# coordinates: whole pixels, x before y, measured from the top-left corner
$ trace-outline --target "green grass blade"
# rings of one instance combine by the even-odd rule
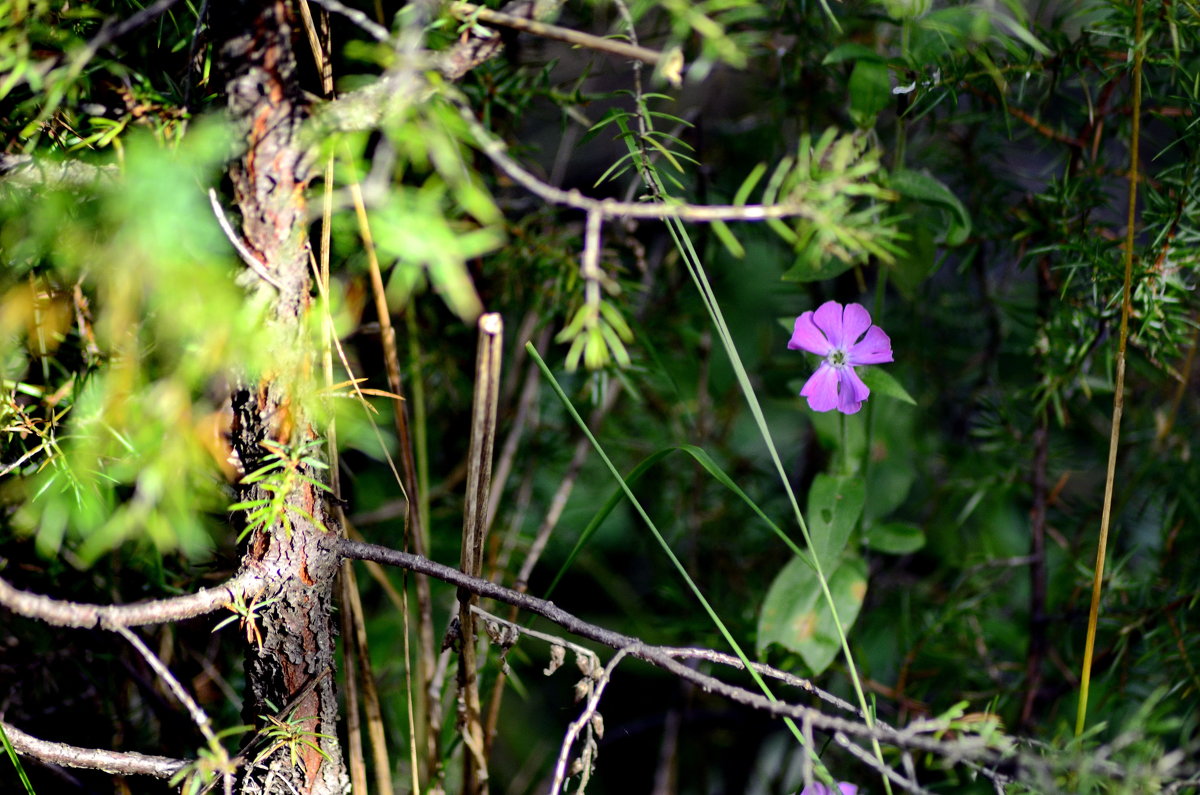
[[[631,487],[644,474],[672,453],[681,452],[691,456],[718,482],[731,491],[749,507],[795,555],[812,565],[808,555],[795,544],[792,540],[728,475],[703,449],[693,445],[679,445],[657,451],[639,462],[623,479]],[[571,551],[543,595],[548,598],[586,544],[625,496],[625,491],[618,486],[584,528]]]
[[[535,362],[558,398],[618,483],[624,495],[635,509],[686,584],[725,640],[733,650],[759,688],[770,701],[778,700],[752,664],[750,660],[678,559],[654,523],[609,458],[543,360],[532,343],[526,343],[527,352]],[[828,775],[819,757],[807,744],[798,726],[789,718],[785,718],[785,723],[822,773]]]
[[[35,791],[27,775],[24,770],[17,753],[6,734],[2,724],[0,724],[0,740],[18,775],[28,795],[35,795]]]

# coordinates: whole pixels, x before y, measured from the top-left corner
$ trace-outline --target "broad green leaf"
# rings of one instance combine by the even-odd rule
[[[812,551],[827,572],[834,570],[865,504],[865,488],[862,480],[854,476],[834,476],[822,473],[816,476],[808,494],[807,511],[808,526],[813,545]]]
[[[892,375],[887,371],[878,367],[865,367],[857,370],[858,374],[871,391],[872,395],[885,395],[911,405],[916,405],[916,401]]]
[[[886,59],[873,49],[865,45],[851,42],[839,45],[829,52],[823,60],[821,65],[828,65],[848,61],[870,61],[882,63]]]
[[[852,119],[859,128],[866,129],[872,126],[878,113],[888,106],[891,99],[891,89],[887,64],[876,61],[860,60],[855,65],[849,81],[850,114]]]
[[[923,531],[915,525],[899,522],[893,522],[873,526],[868,529],[865,535],[865,540],[868,547],[873,550],[889,554],[907,554],[921,549],[925,544],[925,536]]]
[[[937,250],[933,228],[943,225],[941,220],[930,215],[941,215],[940,211],[909,198],[903,208],[908,220],[905,224],[908,238],[899,244],[900,254],[890,265],[891,281],[906,298],[914,299],[921,284],[936,272],[938,263]]]
[[[949,225],[945,232],[944,243],[951,246],[961,245],[970,234],[972,227],[970,215],[963,204],[945,184],[927,173],[901,169],[890,175],[889,186],[902,195],[948,211],[951,215]]]
[[[761,607],[758,626],[757,649],[760,658],[770,645],[775,644],[800,655],[813,676],[821,674],[838,655],[840,646],[832,615],[822,596],[820,584],[815,572],[801,559],[793,559],[776,576]],[[843,562],[829,578],[829,587],[843,626],[848,632],[856,620],[867,592],[867,570],[865,561],[858,556]]]

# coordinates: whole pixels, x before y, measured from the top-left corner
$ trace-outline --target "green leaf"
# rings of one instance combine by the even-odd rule
[[[866,367],[857,370],[860,377],[873,394],[885,395],[911,405],[916,405],[916,401],[890,373],[878,367]]]
[[[808,524],[813,546],[812,552],[827,570],[834,570],[861,513],[865,502],[865,486],[860,478],[853,476],[834,476],[823,473],[816,476],[808,494],[807,512]]]
[[[812,254],[806,250],[797,257],[797,262],[779,277],[784,281],[806,282],[824,281],[835,277],[853,268],[856,263],[829,258],[817,263],[812,263]]]
[[[934,238],[934,228],[944,227],[944,219],[935,216],[943,215],[940,211],[911,199],[906,199],[902,208],[906,218],[907,239],[899,243],[900,253],[889,265],[892,282],[905,297],[911,300],[916,298],[918,288],[937,271],[939,261],[937,255],[937,244]]]
[[[888,106],[891,99],[891,89],[887,64],[876,61],[861,60],[856,63],[851,75],[848,88],[850,97],[850,114],[852,119],[859,128],[866,129],[872,127],[878,113]]]
[[[793,559],[776,576],[761,607],[758,627],[757,648],[759,656],[773,643],[800,655],[813,677],[823,672],[840,653],[840,645],[831,612],[823,600],[819,581],[815,572],[802,559]],[[843,625],[848,631],[856,620],[867,592],[866,563],[861,557],[854,557],[843,562],[829,578],[829,588]]]
[[[734,258],[741,259],[745,256],[745,249],[733,234],[725,223],[719,220],[714,220],[711,224],[714,233]]]
[[[842,44],[831,50],[823,60],[821,65],[828,65],[848,61],[867,61],[883,63],[885,59],[873,49],[865,45],[851,42]]]
[[[969,237],[972,227],[971,218],[964,205],[945,184],[927,173],[901,169],[890,175],[889,186],[900,194],[927,204],[949,211],[951,218],[943,240],[945,245],[954,246],[961,245]]]
[[[921,549],[925,544],[925,534],[919,527],[907,523],[893,522],[872,526],[866,533],[866,544],[870,549],[887,554],[907,554]]]
[[[740,186],[731,203],[736,206],[741,206],[745,204],[751,192],[765,173],[767,168],[766,163],[758,163]]]

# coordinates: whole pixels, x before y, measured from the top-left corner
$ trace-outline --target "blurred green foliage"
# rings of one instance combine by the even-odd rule
[[[492,530],[494,577],[511,585],[564,481],[575,485],[528,587],[598,623],[657,643],[721,647],[720,639],[592,456],[571,475],[577,435],[546,389],[522,399],[524,342],[536,341],[657,524],[732,632],[766,657],[849,699],[853,688],[811,565],[772,536],[771,523],[800,544],[787,496],[687,267],[688,248],[659,222],[608,222],[602,230],[597,272],[583,269],[583,214],[541,202],[493,170],[457,111],[464,98],[519,162],[566,189],[636,201],[667,189],[675,200],[710,204],[797,203],[806,209],[792,220],[686,226],[798,497],[876,713],[892,724],[935,717],[962,734],[986,711],[988,731],[1033,739],[1010,792],[1153,792],[1196,756],[1200,637],[1196,630],[1200,472],[1196,457],[1196,383],[1200,21],[1192,5],[1144,0],[1145,40],[1133,41],[1130,3],[685,2],[640,0],[629,9],[643,47],[682,49],[688,65],[682,89],[603,56],[522,36],[453,86],[432,77],[375,130],[332,134],[315,144],[336,166],[329,294],[313,290],[314,319],[303,341],[272,340],[267,291],[242,265],[208,204],[210,187],[231,207],[220,173],[237,145],[223,125],[207,29],[184,4],[120,39],[90,48],[109,17],[129,18],[135,3],[0,2],[0,122],[9,159],[0,171],[0,554],[22,586],[99,602],[189,590],[236,567],[238,533],[228,518],[238,473],[225,440],[231,388],[276,376],[282,345],[318,351],[326,311],[342,347],[330,391],[311,370],[291,384],[321,430],[335,416],[346,510],[369,539],[399,546],[403,533],[389,397],[356,401],[345,381],[387,389],[362,224],[344,188],[357,180],[400,343],[433,559],[457,559],[477,314],[499,310],[509,331],[500,438],[523,422]],[[603,702],[607,729],[591,791],[622,791],[672,769],[681,792],[795,791],[798,750],[777,724],[624,663]],[[1142,161],[1126,403],[1089,734],[1070,737],[1108,442],[1121,297],[1132,48],[1145,47]],[[786,348],[785,322],[829,299],[866,304],[892,340],[897,362],[863,372],[873,396],[856,417],[814,414],[796,395],[815,363]],[[512,675],[494,754],[495,777],[529,793],[547,773],[573,707],[566,677],[543,677],[545,649],[524,640],[505,658]],[[397,761],[406,758],[404,619],[377,584],[363,582],[369,633]],[[21,627],[4,672],[25,691],[6,712],[39,724],[47,691],[81,685],[70,660],[53,662],[54,683],[28,663],[61,636],[43,627]],[[104,729],[147,740],[174,717],[102,680],[87,703]],[[347,92],[396,66],[391,52],[334,17],[334,76]],[[180,678],[230,664],[237,651],[181,628]],[[605,4],[567,4],[557,24],[626,36],[620,12]],[[930,757],[915,761],[931,790],[991,792],[967,770]],[[833,747],[819,750],[834,774],[875,791],[868,768]],[[278,450],[264,476],[283,494],[290,462],[324,456],[300,447]],[[1044,516],[1044,600],[1037,603],[1030,557],[1034,515]],[[206,704],[225,726],[237,723],[239,705],[210,683]],[[452,48],[465,31],[443,18],[428,33],[430,46]],[[454,593],[435,586],[435,623],[447,618]],[[1121,766],[1123,777],[1087,767],[1096,759]],[[305,88],[320,93],[308,62],[300,64]],[[95,653],[117,669],[120,652],[103,646]]]

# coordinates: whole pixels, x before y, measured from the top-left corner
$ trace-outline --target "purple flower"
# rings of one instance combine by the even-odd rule
[[[806,786],[798,795],[840,795],[857,795],[858,790],[857,786],[849,783],[839,782],[837,785],[838,789],[834,790],[826,785],[819,783],[814,783]]]
[[[854,303],[844,306],[834,301],[827,301],[816,310],[803,313],[796,320],[793,334],[788,344],[789,349],[806,351],[824,357],[823,361],[801,390],[800,395],[807,398],[813,411],[824,412],[835,408],[846,414],[857,413],[871,392],[855,371],[855,366],[893,362],[893,356],[890,339],[879,327],[872,325],[869,313],[860,304]]]

